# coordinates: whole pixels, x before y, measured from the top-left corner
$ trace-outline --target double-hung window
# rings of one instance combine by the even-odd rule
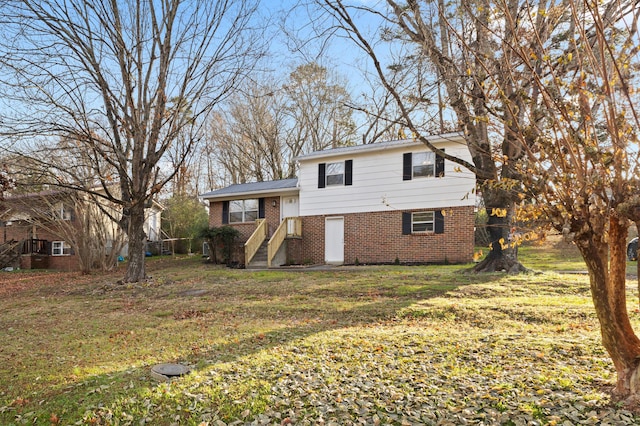
[[[412,158],[412,178],[423,177],[433,177],[435,172],[435,156],[434,152],[428,151],[430,152],[419,152],[413,153]]]
[[[433,177],[443,177],[445,172],[444,157],[437,155],[432,151],[420,151],[418,152],[403,153],[403,180],[408,181],[418,178]]]
[[[335,163],[327,163],[326,168],[326,186],[339,185],[344,185],[344,162],[337,162]]]
[[[54,256],[59,256],[70,255],[71,253],[71,247],[64,241],[53,241],[52,243],[51,250],[51,254]]]
[[[353,160],[346,160],[346,161],[327,163],[320,163],[318,166],[318,188],[323,188],[333,186],[348,186],[352,185],[353,179]]]
[[[60,202],[55,205],[54,212],[56,219],[68,221],[72,220],[72,211],[70,207],[64,205],[64,203]]]
[[[441,210],[435,210],[431,211],[402,212],[402,235],[439,234],[444,234],[444,216]]]
[[[235,200],[229,202],[229,223],[233,223],[254,222],[258,217],[259,207],[259,203],[258,199],[248,199],[244,200]]]
[[[433,211],[427,211],[423,212],[413,212],[411,219],[411,227],[412,233],[417,233],[434,232],[435,226],[435,219]]]

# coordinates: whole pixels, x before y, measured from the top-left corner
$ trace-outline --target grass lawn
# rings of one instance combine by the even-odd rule
[[[122,273],[85,276],[72,273],[20,271],[0,274],[0,424],[151,424],[155,425],[328,424],[413,425],[640,424],[640,418],[610,402],[608,394],[616,375],[599,341],[599,327],[592,308],[587,275],[552,272],[585,270],[571,246],[522,247],[521,258],[526,265],[546,273],[513,276],[463,274],[461,265],[406,267],[401,266],[345,267],[322,270],[258,271],[234,270],[203,264],[199,258],[153,259],[148,266],[152,281],[140,285],[120,286],[116,284]],[[162,384],[149,377],[152,365],[174,361],[193,367],[191,375]],[[635,326],[640,324],[635,278],[628,281],[630,315]]]

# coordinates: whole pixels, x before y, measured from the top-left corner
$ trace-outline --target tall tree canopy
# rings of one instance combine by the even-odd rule
[[[253,27],[256,4],[251,0],[210,1],[206,0],[41,0],[4,0],[0,2],[3,12],[0,42],[0,92],[2,133],[16,143],[5,142],[7,150],[30,157],[49,173],[51,183],[59,186],[94,192],[121,206],[120,226],[127,232],[130,256],[124,281],[138,281],[145,278],[144,257],[145,234],[143,228],[145,206],[174,175],[199,138],[201,128],[212,108],[231,92],[245,74],[251,71],[262,44]],[[173,170],[161,170],[163,157],[179,135],[181,139],[179,152],[174,152]],[[59,153],[52,162],[51,149],[55,140],[62,138],[68,141],[67,148],[55,145],[56,150],[67,149],[69,154]],[[88,163],[92,171],[90,176],[78,173],[75,164],[79,155],[83,160],[83,171]]]

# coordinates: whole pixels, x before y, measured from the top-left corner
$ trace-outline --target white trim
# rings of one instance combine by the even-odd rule
[[[51,246],[51,255],[54,256],[70,256],[71,246],[69,245],[64,241],[52,241]],[[60,244],[61,246],[60,248],[62,252],[60,253],[55,253],[54,251],[54,247],[56,244]],[[64,253],[66,247],[69,251],[69,253]]]
[[[317,160],[321,158],[325,158],[337,156],[350,155],[362,152],[370,152],[387,150],[392,149],[418,147],[426,148],[425,144],[415,139],[401,140],[382,142],[344,147],[321,151],[317,151],[297,157],[296,160],[300,162],[304,161]],[[458,142],[462,144],[466,147],[466,143],[463,134],[459,132],[454,132],[440,135],[428,136],[426,138],[431,144],[438,145],[444,143],[453,143]]]
[[[208,196],[201,196],[202,200],[223,201],[230,201],[240,199],[245,197],[248,198],[263,198],[267,196],[274,195],[279,195],[283,196],[290,195],[296,195],[300,192],[298,188],[290,188],[286,190],[280,189],[267,190],[259,191],[249,191],[233,193],[229,193],[217,196],[216,195]]]

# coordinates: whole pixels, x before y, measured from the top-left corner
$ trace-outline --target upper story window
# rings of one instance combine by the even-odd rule
[[[444,158],[440,156],[436,156],[434,152],[430,151],[421,151],[417,152],[407,153],[403,154],[403,180],[411,180],[415,178],[430,177],[444,177]]]
[[[344,162],[338,162],[336,163],[327,163],[326,168],[326,186],[339,185],[344,185],[344,172],[345,168],[344,166]]]
[[[353,165],[353,159],[340,162],[324,163],[320,163],[318,169],[318,188],[324,188],[330,186],[347,186],[352,185]]]
[[[64,203],[60,202],[54,206],[54,214],[56,219],[68,221],[72,220],[72,211],[69,207],[64,205]]]
[[[435,154],[432,152],[417,152],[412,155],[412,178],[421,177],[430,177],[434,176],[435,170]]]
[[[258,219],[259,207],[259,203],[258,199],[247,199],[245,200],[234,200],[229,202],[229,223],[253,222]]]

